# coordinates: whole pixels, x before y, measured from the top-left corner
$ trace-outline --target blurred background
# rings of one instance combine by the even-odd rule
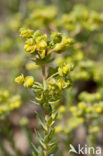
[[[24,43],[20,36],[19,31],[21,27],[31,28],[35,30],[39,29],[48,34],[53,31],[58,31],[74,38],[75,42],[74,46],[67,52],[65,56],[60,55],[60,59],[56,56],[52,66],[59,65],[65,62],[73,62],[75,67],[72,76],[73,86],[65,92],[61,102],[58,108],[58,122],[56,128],[56,132],[59,139],[58,152],[54,155],[59,156],[64,156],[73,155],[72,153],[68,154],[70,143],[76,146],[79,142],[81,145],[85,144],[87,136],[95,146],[99,146],[103,149],[103,75],[103,11],[103,0],[100,1],[96,0],[0,0],[0,156],[31,156],[31,144],[32,140],[36,144],[34,129],[41,130],[37,123],[35,111],[40,112],[40,108],[32,102],[34,98],[32,91],[16,85],[14,81],[15,77],[22,73],[34,76],[37,80],[41,81],[41,75],[39,66],[32,62],[31,61],[28,55],[25,55],[23,47]],[[85,118],[82,109],[84,109],[80,103],[89,103],[88,109],[85,113]],[[88,115],[91,119],[89,123],[85,120]],[[85,130],[88,125],[88,131]],[[95,108],[95,112],[91,111]],[[90,135],[86,136],[90,131]],[[50,72],[53,70],[52,67]]]

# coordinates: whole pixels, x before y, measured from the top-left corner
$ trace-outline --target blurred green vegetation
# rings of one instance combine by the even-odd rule
[[[40,29],[43,32],[49,35],[51,32],[56,31],[71,37],[75,41],[72,47],[66,51],[66,53],[55,55],[55,58],[48,71],[49,76],[57,71],[57,66],[61,66],[69,63],[73,63],[74,69],[70,75],[72,80],[72,87],[65,92],[60,103],[56,107],[58,110],[58,114],[56,128],[56,135],[59,137],[58,152],[54,155],[59,156],[67,156],[70,142],[76,146],[79,142],[77,135],[80,136],[81,130],[85,133],[81,142],[84,144],[89,141],[88,145],[97,145],[102,146],[103,142],[102,135],[103,124],[102,120],[103,108],[103,37],[103,0],[100,1],[96,0],[0,0],[0,151],[0,155],[9,156],[27,156],[31,155],[31,144],[26,152],[18,150],[14,144],[17,142],[10,138],[15,138],[15,129],[19,130],[22,127],[27,136],[29,145],[32,140],[36,145],[36,141],[33,139],[34,131],[34,127],[39,130],[38,124],[34,125],[35,115],[35,109],[40,112],[39,108],[34,108],[34,104],[32,102],[34,99],[33,93],[28,89],[27,90],[22,87],[18,87],[13,80],[21,73],[35,77],[35,80],[42,81],[41,77],[40,66],[31,61],[31,57],[26,53],[26,56],[24,53],[23,42],[20,38],[19,32],[22,27],[30,28],[34,30]],[[6,147],[5,142],[9,143],[11,151]],[[33,105],[33,108],[28,109],[28,105]],[[26,106],[28,111],[25,113]],[[13,117],[14,118],[15,125],[13,122]],[[97,137],[101,134],[101,138]],[[14,114],[17,114],[16,119]],[[24,119],[20,122],[22,118]]]

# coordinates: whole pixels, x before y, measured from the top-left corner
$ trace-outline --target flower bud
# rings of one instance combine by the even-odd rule
[[[28,123],[28,119],[25,117],[24,117],[20,120],[20,124],[23,126],[26,126]]]
[[[79,108],[83,110],[87,109],[85,108],[87,107],[85,103],[80,102],[78,105]]]
[[[60,112],[58,113],[64,113],[66,111],[66,107],[64,106],[60,106],[58,111]]]
[[[47,43],[46,42],[42,40],[43,41],[40,41],[37,45],[37,49],[39,50],[43,50],[47,48]]]
[[[91,128],[91,132],[93,133],[97,133],[99,131],[99,127],[97,126],[95,126]]]
[[[93,112],[93,108],[90,106],[86,108],[86,112],[88,113],[92,113]]]
[[[45,58],[46,51],[44,50],[43,50],[39,53],[42,59]]]
[[[29,88],[30,86],[31,88],[34,83],[34,78],[32,76],[28,76],[26,77],[25,78],[24,83],[24,87]]]
[[[31,38],[30,40],[29,38],[26,42],[27,45],[33,45],[33,39]]]
[[[58,81],[58,85],[59,89],[63,89],[65,86],[65,81],[64,83],[63,79],[59,79]]]
[[[36,46],[34,45],[30,46],[27,44],[24,46],[24,50],[27,52],[34,53],[36,49]]]
[[[30,38],[33,34],[34,31],[29,29],[24,29],[24,28],[20,30],[20,35],[21,33],[22,38]]]
[[[58,70],[60,76],[64,76],[67,75],[71,70],[72,72],[73,66],[72,64],[68,64],[66,65],[62,66],[64,67],[59,67]]]
[[[36,38],[43,35],[41,31],[39,30],[35,31],[35,33],[33,35],[33,39],[37,39]]]
[[[64,43],[65,47],[69,48],[74,42],[74,40],[70,38],[63,37],[62,42]]]
[[[61,51],[64,47],[65,46],[61,43],[57,43],[54,48],[53,50],[56,52]]]
[[[100,106],[96,106],[95,108],[94,106],[94,111],[99,114],[102,113],[102,108]]]
[[[19,84],[22,84],[24,81],[24,75],[22,73],[21,75],[15,78],[15,82]]]
[[[61,33],[53,32],[51,35],[51,41],[52,39],[54,44],[59,43],[62,41],[62,37]]]
[[[63,127],[60,125],[59,125],[55,127],[55,132],[58,133],[62,132],[63,131]]]

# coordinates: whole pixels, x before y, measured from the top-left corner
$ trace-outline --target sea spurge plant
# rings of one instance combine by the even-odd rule
[[[95,62],[91,60],[87,59],[83,58],[85,59],[83,59],[79,62],[80,61],[77,62],[76,60],[76,64],[75,69],[72,74],[73,79],[75,80],[79,80],[83,79],[84,80],[88,80],[93,79],[94,71]]]
[[[41,116],[37,114],[37,119],[40,125],[42,130],[41,135],[40,132],[36,132],[39,147],[35,147],[33,144],[33,155],[41,156],[39,155],[46,156],[53,155],[53,153],[56,149],[56,143],[57,141],[55,137],[54,138],[55,132],[55,123],[57,119],[58,105],[59,102],[65,89],[71,86],[70,72],[73,70],[73,66],[70,62],[70,64],[64,64],[60,67],[56,67],[57,69],[53,74],[49,74],[47,68],[48,68],[47,64],[53,61],[52,56],[52,54],[62,53],[63,52],[72,45],[73,41],[71,38],[66,37],[61,34],[57,32],[53,32],[48,39],[47,35],[38,30],[34,32],[33,30],[27,29],[22,29],[20,32],[21,36],[26,39],[26,41],[24,47],[25,51],[29,53],[31,56],[33,61],[41,67],[42,75],[43,79],[43,83],[34,81],[34,78],[30,76],[24,77],[23,74],[22,74],[14,80],[19,84],[23,83],[24,87],[31,87],[33,91],[35,96],[35,101],[33,102],[41,106],[43,112]]]
[[[82,92],[79,96],[79,99],[83,101],[92,103],[98,101],[100,101],[102,99],[102,95],[101,94],[97,92],[98,93],[93,93],[91,94],[86,92]]]
[[[82,92],[79,96],[79,98],[80,102],[76,105],[78,106],[71,106],[70,110],[75,118],[82,118],[83,120],[83,121],[86,131],[87,138],[87,142],[92,145],[96,143],[95,141],[96,135],[97,133],[95,132],[98,132],[100,127],[99,123],[101,122],[101,117],[103,113],[103,100],[102,96],[99,92],[93,93]]]
[[[103,14],[99,13],[98,12],[89,10],[86,6],[82,5],[76,5],[70,13],[66,14],[65,14],[62,16],[63,22],[62,22],[66,29],[70,32],[76,33],[77,34],[85,30],[90,31],[94,31],[99,29],[101,23],[103,23]]]
[[[15,95],[11,96],[8,90],[0,90],[0,119],[2,119],[7,115],[8,115],[9,112],[18,108],[21,106],[21,99],[20,95]]]

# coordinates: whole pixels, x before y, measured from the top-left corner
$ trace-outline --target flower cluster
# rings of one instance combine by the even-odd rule
[[[74,115],[74,116],[78,117],[89,118],[94,118],[100,114],[102,114],[103,112],[103,104],[102,97],[100,93],[90,93],[92,94],[84,92],[80,94],[79,97],[81,101],[82,102],[79,102],[77,106],[72,106],[70,110],[71,110],[71,111]]]
[[[95,11],[91,11],[86,7],[83,5],[76,5],[76,7],[75,5],[73,9],[69,14],[65,14],[62,16],[63,22],[63,26],[64,24],[66,28],[69,32],[70,31],[74,32],[78,34],[79,33],[85,29],[90,31],[94,31],[98,29],[101,22],[102,24],[103,22],[103,14],[99,14],[99,13]]]
[[[58,72],[61,77],[62,75],[62,77],[67,75],[69,72],[73,70],[73,65],[71,64],[67,64],[63,65],[63,66],[58,68]]]
[[[43,6],[39,7],[38,6],[34,7],[34,8],[32,12],[31,12],[29,17],[25,20],[25,25],[29,27],[38,28],[36,29],[42,28],[49,27],[49,23],[50,25],[55,19],[55,18],[57,15],[58,10],[57,9],[55,6]]]
[[[21,31],[20,32],[22,37],[26,39],[26,41],[24,47],[25,51],[30,53],[31,54],[38,56],[39,56],[40,59],[44,59],[45,57],[53,52],[62,52],[64,51],[72,45],[73,41],[71,38],[69,38],[62,36],[62,34],[55,32],[51,34],[50,39],[48,39],[46,34],[44,34],[40,31],[38,29],[35,33],[33,30],[27,29],[21,29]]]
[[[95,62],[90,60],[81,60],[75,68],[75,69],[72,74],[72,76],[74,80],[78,80],[83,79],[84,80],[88,80],[92,78],[93,78],[94,68]]]
[[[15,78],[15,82],[19,84],[22,84],[23,82],[24,87],[28,88],[33,86],[34,82],[34,78],[31,76],[26,76],[25,79],[23,74],[21,74],[21,75]]]
[[[21,99],[20,95],[19,95],[10,96],[10,94],[8,90],[0,90],[0,119],[4,117],[6,115],[11,111],[20,107],[21,105]]]
[[[97,102],[102,99],[102,96],[99,92],[95,93],[90,94],[92,93],[83,92],[79,95],[79,99],[82,101],[83,101],[91,103],[98,101]]]

